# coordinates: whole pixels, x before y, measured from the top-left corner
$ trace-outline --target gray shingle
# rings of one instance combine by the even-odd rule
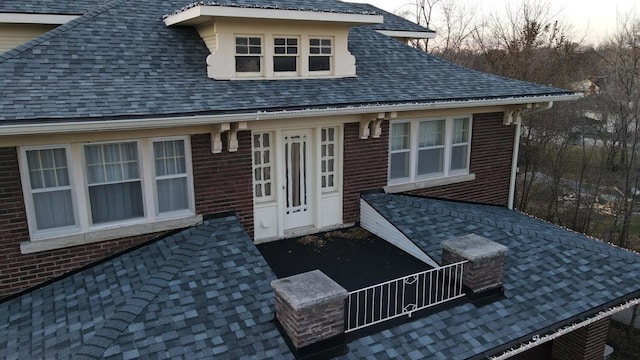
[[[193,27],[166,27],[160,17],[186,4],[180,0],[148,1],[113,0],[31,42],[0,56],[0,106],[3,110],[0,119],[6,124],[18,121],[51,119],[65,121],[102,118],[168,116],[173,115],[208,114],[357,106],[368,104],[422,103],[567,94],[566,91],[481,73],[459,67],[404,45],[367,27],[353,28],[350,32],[350,50],[357,60],[358,78],[236,81],[217,81],[207,77],[205,60],[209,52]],[[359,9],[361,5],[340,3],[340,7]]]

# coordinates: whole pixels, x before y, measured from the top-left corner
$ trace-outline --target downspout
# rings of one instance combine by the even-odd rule
[[[516,127],[514,138],[514,145],[513,149],[511,173],[510,182],[508,202],[508,209],[512,210],[514,209],[515,193],[516,181],[518,166],[518,161],[520,145],[522,118],[523,111],[515,111],[513,114],[513,123]],[[553,105],[552,101],[540,104],[536,104],[536,106],[542,106],[526,112],[525,115],[530,115],[539,112],[551,109]]]

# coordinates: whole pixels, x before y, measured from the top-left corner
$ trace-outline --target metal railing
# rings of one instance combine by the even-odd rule
[[[383,322],[391,319],[406,315],[410,317],[414,312],[465,296],[462,284],[464,264],[468,261],[464,261],[407,276],[358,290],[350,292],[346,304],[346,332],[350,332]]]

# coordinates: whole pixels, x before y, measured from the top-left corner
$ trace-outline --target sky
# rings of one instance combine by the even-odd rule
[[[574,38],[579,40],[584,37],[586,43],[597,44],[608,36],[614,34],[616,29],[616,22],[619,13],[626,14],[633,12],[640,14],[640,2],[636,0],[549,0],[548,3],[552,4],[552,14],[558,14],[559,19],[572,26]],[[396,12],[400,9],[412,9],[413,0],[342,0],[350,2],[369,3],[390,12]],[[508,3],[515,4],[514,0],[486,0],[482,1],[466,0],[458,0],[462,2],[468,1],[479,4],[479,10],[487,14],[497,11],[503,12]]]

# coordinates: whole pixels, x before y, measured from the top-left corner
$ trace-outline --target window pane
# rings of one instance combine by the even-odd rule
[[[330,71],[330,57],[326,56],[310,56],[309,59],[309,71]]]
[[[440,146],[444,145],[445,124],[444,120],[440,120],[436,121],[426,121],[420,122],[419,139],[419,147],[436,146]]]
[[[453,134],[452,143],[455,144],[460,143],[464,143],[468,141],[469,133],[469,118],[463,118],[461,119],[454,119],[453,126],[453,131],[452,136]]]
[[[468,168],[468,145],[461,146],[456,146],[452,148],[451,165],[451,170],[462,170]]]
[[[391,151],[400,150],[404,150],[409,149],[409,137],[410,123],[396,123],[391,126]]]
[[[253,37],[249,38],[249,45],[254,46],[260,46],[261,44],[261,38],[257,37]]]
[[[139,180],[134,182],[122,183],[92,186],[89,187],[89,194],[93,224],[97,224],[128,219],[136,218],[144,216],[141,184]]]
[[[70,190],[64,190],[62,191],[56,191],[33,194],[33,201],[35,210],[36,226],[38,230],[42,230],[75,225],[71,192]]]
[[[390,160],[391,164],[390,169],[390,178],[392,179],[405,178],[409,177],[409,152],[404,152],[398,153],[391,154],[391,158]]]
[[[88,180],[89,184],[101,183],[105,182],[103,167],[99,165],[92,165],[87,167]]]
[[[236,56],[236,72],[261,72],[260,61],[260,56]]]
[[[442,173],[444,169],[443,165],[444,159],[444,148],[437,148],[435,149],[420,150],[418,157],[418,175],[424,175],[431,174]]]
[[[297,58],[292,56],[276,56],[273,58],[274,64],[274,72],[293,72],[297,71]]]
[[[160,213],[188,209],[189,206],[188,201],[188,196],[187,177],[182,177],[180,178],[158,180],[157,184],[158,190],[158,204]]]

